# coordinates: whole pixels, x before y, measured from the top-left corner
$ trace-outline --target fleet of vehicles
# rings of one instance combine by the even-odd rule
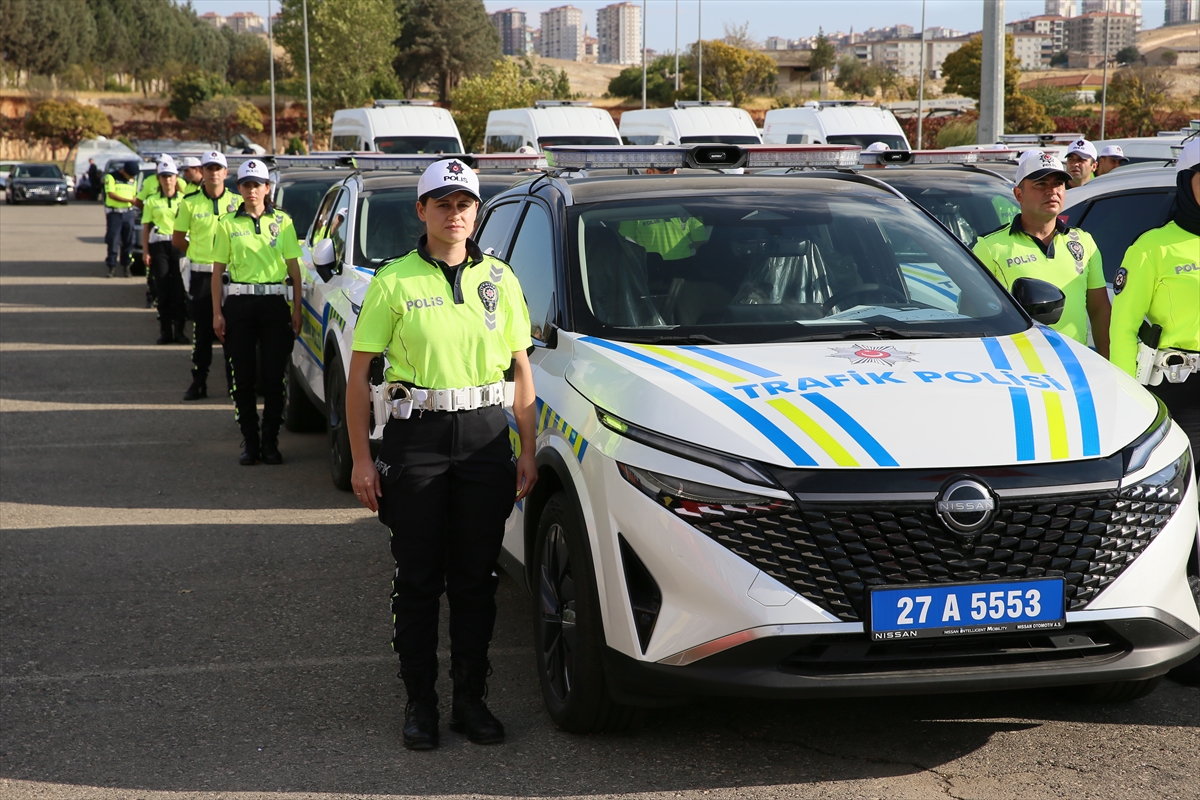
[[[545,147],[555,145],[588,145],[592,146],[617,145],[621,143],[618,130],[607,110],[593,107],[589,101],[536,101],[534,108],[504,109],[489,112],[485,131],[484,148],[486,153],[540,152]]]
[[[801,107],[774,109],[767,112],[763,129],[763,142],[769,144],[850,144],[865,147],[881,141],[893,150],[908,150],[909,145],[901,127],[890,110],[853,101],[809,101]]]
[[[619,129],[622,142],[628,145],[673,145],[703,143],[717,143],[741,145],[759,144],[763,141],[750,115],[743,109],[732,107],[728,101],[676,101],[673,108],[658,108],[626,111],[622,114]]]
[[[338,151],[374,152],[390,154],[463,153],[462,139],[455,121],[448,110],[436,106],[430,100],[376,100],[373,107],[344,109],[334,112],[331,133],[331,150]]]
[[[1188,580],[1197,582],[1197,494],[1188,442],[1152,395],[1091,351],[1045,327],[1061,313],[1062,293],[1050,284],[1022,279],[1007,293],[970,253],[965,228],[1010,213],[985,166],[855,171],[860,151],[852,146],[707,146],[549,147],[545,154],[487,165],[477,242],[514,266],[530,308],[538,408],[538,486],[508,520],[501,564],[529,590],[542,695],[554,722],[572,732],[620,728],[640,705],[669,703],[708,693],[781,698],[1084,686],[1095,699],[1128,699],[1149,693],[1165,673],[1200,652],[1200,612]],[[329,429],[334,481],[347,486],[349,459],[343,420],[345,376],[358,308],[377,267],[413,248],[419,230],[411,216],[418,174],[430,160],[375,158],[330,187],[304,242],[304,329],[289,373],[288,427]],[[642,177],[645,167],[681,170],[679,175]],[[938,191],[961,178],[967,187],[951,198]]]

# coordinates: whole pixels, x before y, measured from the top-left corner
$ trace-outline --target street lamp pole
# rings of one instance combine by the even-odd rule
[[[1109,28],[1111,12],[1111,8],[1108,0],[1106,0],[1105,6],[1106,14],[1104,37],[1104,55],[1102,85],[1102,102],[1100,132],[1100,141],[1105,140],[1106,122],[1107,98],[1107,85],[1109,41]]]
[[[272,0],[268,0],[268,17],[267,21],[269,42],[269,64],[271,119],[271,154],[277,153],[276,122],[276,104],[273,37],[272,10]]]
[[[675,91],[678,92],[680,87],[679,62],[679,0],[675,0],[675,71]]]
[[[647,0],[642,0],[642,58],[643,62],[642,89],[642,109],[647,109],[647,73],[648,69],[647,58],[646,26],[647,24]]]
[[[312,153],[314,141],[312,107],[312,93],[309,48],[308,21],[307,16],[307,0],[302,0],[302,12],[304,16],[303,27],[305,50],[306,89],[307,103],[307,146],[308,152]]]
[[[917,117],[917,149],[923,149],[923,91],[926,68],[926,0],[922,0],[921,35],[921,42],[919,64],[918,102]]]
[[[698,36],[697,47],[698,77],[697,100],[702,102],[703,51],[702,42],[702,4],[703,0],[698,0]]]

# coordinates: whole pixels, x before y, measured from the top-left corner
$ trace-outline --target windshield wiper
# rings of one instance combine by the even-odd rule
[[[651,337],[624,337],[624,341],[634,343],[671,345],[692,345],[707,344],[720,345],[726,343],[703,334],[689,334],[687,335],[663,335]]]
[[[784,342],[828,341],[875,338],[880,339],[916,339],[949,338],[979,338],[986,334],[975,332],[958,332],[915,330],[904,330],[883,326],[879,326],[872,328],[860,328],[847,331],[833,331],[822,333],[807,334],[778,340]]]

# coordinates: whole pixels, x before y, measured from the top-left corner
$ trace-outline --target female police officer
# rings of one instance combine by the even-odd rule
[[[183,195],[183,183],[179,180],[176,164],[168,155],[158,162],[156,183],[159,187],[159,192],[146,195],[142,212],[143,257],[149,281],[155,292],[161,333],[156,344],[190,343],[183,331],[187,319],[186,296],[179,267],[180,258],[184,255],[172,242],[175,220]]]
[[[356,494],[391,530],[391,549],[396,562],[392,594],[394,643],[408,697],[402,739],[410,750],[437,747],[436,647],[440,596],[445,590],[450,606],[449,630],[453,697],[450,727],[477,743],[502,742],[505,729],[483,704],[489,667],[487,655],[495,618],[496,565],[506,520],[516,500],[526,497],[536,481],[534,390],[526,349],[531,344],[529,315],[516,276],[506,264],[482,253],[471,237],[480,200],[477,176],[462,160],[446,159],[433,163],[419,179],[416,212],[427,228],[414,251],[380,268],[368,289],[356,326],[347,392],[347,419],[354,462],[352,482]],[[388,352],[387,380],[406,386],[413,402],[409,416],[389,419],[377,460],[372,461],[368,442],[370,365],[374,356]],[[505,410],[503,375],[511,363],[516,377],[514,411],[521,451],[514,465]]]
[[[244,438],[240,464],[250,466],[260,460],[267,465],[283,463],[277,442],[285,398],[284,375],[301,322],[301,283],[298,260],[301,252],[291,217],[270,203],[269,171],[261,161],[250,159],[238,168],[238,187],[244,203],[237,212],[222,218],[214,244],[212,287],[214,332],[225,344],[232,364],[233,390],[237,421]],[[256,403],[257,355],[260,350],[264,393],[264,409],[260,439]],[[289,314],[287,295],[292,296],[292,308]]]

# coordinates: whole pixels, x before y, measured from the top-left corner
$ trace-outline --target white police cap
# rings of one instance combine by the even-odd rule
[[[888,151],[891,149],[889,145],[880,141],[876,141],[864,148],[862,152],[872,153]]]
[[[1041,150],[1033,149],[1024,152],[1020,159],[1015,177],[1015,183],[1019,185],[1025,179],[1037,180],[1048,175],[1058,173],[1068,182],[1072,179],[1070,173],[1065,170],[1061,161],[1053,154]]]
[[[156,171],[158,175],[178,175],[178,168],[173,158],[169,155],[164,154],[158,161]]]
[[[1066,155],[1076,154],[1094,161],[1097,160],[1097,152],[1095,146],[1090,142],[1085,139],[1079,139],[1072,142],[1068,147]]]
[[[237,176],[238,185],[244,182],[251,182],[268,183],[270,179],[268,170],[266,166],[261,160],[253,159],[249,159],[241,164],[238,169]]]
[[[194,156],[185,156],[178,166],[183,169],[198,167],[202,167],[200,160]]]
[[[1196,137],[1187,142],[1181,151],[1177,159],[1176,167],[1177,171],[1192,170],[1200,170],[1200,137]]]
[[[1115,158],[1123,162],[1129,161],[1128,157],[1124,156],[1122,147],[1118,145],[1108,145],[1101,149],[1099,153],[1099,158],[1108,157]]]
[[[213,150],[205,153],[201,160],[201,166],[207,166],[211,164],[216,164],[222,167],[228,168],[227,158],[218,151]]]
[[[424,170],[418,184],[418,198],[437,199],[459,191],[465,192],[474,197],[477,201],[481,201],[478,177],[470,166],[458,159],[451,158],[437,161]]]

